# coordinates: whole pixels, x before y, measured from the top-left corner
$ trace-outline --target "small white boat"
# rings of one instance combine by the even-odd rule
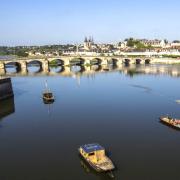
[[[105,150],[101,145],[97,144],[88,144],[80,146],[79,151],[80,154],[87,162],[92,168],[99,172],[106,172],[111,171],[116,168],[115,167],[111,160],[106,156],[105,151]]]

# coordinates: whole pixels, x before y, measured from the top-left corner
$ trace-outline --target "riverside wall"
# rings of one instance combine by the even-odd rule
[[[0,100],[1,100],[7,99],[14,96],[12,85],[11,78],[0,78]]]

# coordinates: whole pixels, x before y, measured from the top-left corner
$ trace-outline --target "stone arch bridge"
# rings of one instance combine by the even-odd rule
[[[19,59],[5,60],[1,60],[0,63],[0,70],[1,72],[6,71],[6,66],[8,65],[12,65],[16,66],[19,70],[24,71],[24,72],[27,71],[28,64],[38,63],[40,67],[41,67],[43,71],[47,71],[49,70],[49,66],[51,63],[56,61],[57,64],[62,66],[81,65],[96,65],[94,64],[101,65],[105,65],[112,64],[117,65],[124,64],[128,65],[129,64],[149,64],[153,62],[153,59],[151,58],[125,58],[114,56],[109,57],[99,56],[60,56],[60,57],[40,58],[29,58]]]

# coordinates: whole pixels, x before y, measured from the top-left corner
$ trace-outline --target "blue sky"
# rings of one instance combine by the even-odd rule
[[[35,45],[50,44],[73,43],[77,43],[82,42],[85,36],[93,35],[96,42],[116,42],[123,40],[127,37],[144,38],[157,38],[161,39],[168,38],[169,40],[180,39],[180,25],[179,21],[180,15],[180,0],[0,0],[0,45]]]

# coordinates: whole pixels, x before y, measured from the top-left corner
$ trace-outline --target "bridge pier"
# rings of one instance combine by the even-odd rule
[[[106,59],[102,59],[101,65],[108,65],[108,60]]]
[[[44,72],[49,72],[49,61],[48,60],[44,60],[46,61],[42,62],[42,68]]]
[[[123,60],[121,59],[119,59],[116,64],[118,66],[122,66],[123,62]]]
[[[135,64],[136,64],[136,60],[134,59],[130,59],[129,64],[132,64],[130,65]]]
[[[85,60],[84,65],[90,65],[91,63],[91,61],[89,60]]]
[[[6,72],[5,68],[5,64],[0,62],[0,74],[5,74]]]
[[[21,63],[20,61],[20,66],[22,67],[20,67],[23,74],[25,73],[26,75],[27,71],[27,62],[26,61],[22,61]]]
[[[70,60],[69,59],[64,61],[64,66],[69,66],[70,64]]]
[[[85,66],[85,71],[91,71],[91,66]]]
[[[69,66],[65,66],[64,68],[64,72],[62,73],[66,74],[70,74],[71,72],[71,67]]]

